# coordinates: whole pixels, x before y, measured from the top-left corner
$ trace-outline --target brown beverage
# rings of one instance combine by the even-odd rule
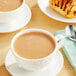
[[[23,1],[24,0],[0,0],[0,12],[7,12],[15,9],[19,7],[20,5],[21,7],[21,5]]]
[[[52,53],[55,47],[55,43],[53,39],[48,35],[40,32],[29,32],[31,33],[26,33],[20,36],[15,40],[14,47],[15,52],[20,56],[24,58],[31,59],[39,59],[47,56]]]

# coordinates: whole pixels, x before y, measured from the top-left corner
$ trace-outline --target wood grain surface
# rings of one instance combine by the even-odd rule
[[[65,23],[54,20],[51,18],[50,18],[43,13],[38,6],[37,1],[38,0],[26,0],[26,5],[27,3],[30,8],[32,13],[32,17],[30,21],[27,25],[27,26],[15,32],[10,33],[0,34],[0,76],[11,76],[6,69],[4,64],[5,62],[5,57],[8,52],[10,48],[11,40],[15,34],[24,29],[33,28],[40,28],[48,31],[54,34],[56,31],[60,30],[65,29],[65,27],[70,23]],[[61,52],[64,58],[64,65],[61,71],[57,76],[76,76],[76,73],[73,69],[71,65],[65,55],[62,49],[60,49]],[[76,25],[75,23],[74,25]]]

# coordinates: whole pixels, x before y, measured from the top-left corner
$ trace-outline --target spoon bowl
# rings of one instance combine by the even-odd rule
[[[76,27],[72,25],[68,25],[65,29],[66,35],[72,40],[76,42]]]

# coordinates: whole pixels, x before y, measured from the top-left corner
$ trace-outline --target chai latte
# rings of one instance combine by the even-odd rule
[[[53,52],[55,47],[55,43],[53,39],[48,35],[40,32],[28,32],[30,33],[26,33],[20,36],[15,40],[14,45],[14,49],[16,53],[20,56],[24,58],[31,59],[37,59],[42,58],[47,56]]]
[[[0,0],[0,12],[6,12],[11,11],[19,7],[19,5],[20,7],[23,2],[23,0]]]

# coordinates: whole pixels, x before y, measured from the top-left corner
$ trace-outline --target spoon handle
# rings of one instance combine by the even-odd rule
[[[76,37],[76,30],[75,32],[75,39]]]

